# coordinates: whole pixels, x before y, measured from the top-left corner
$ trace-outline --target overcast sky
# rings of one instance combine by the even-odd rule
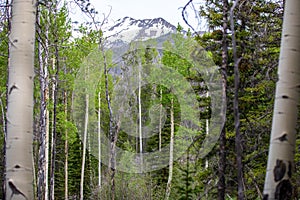
[[[182,19],[181,13],[182,9],[189,0],[91,0],[91,4],[95,6],[96,11],[98,11],[100,15],[100,20],[103,12],[106,16],[109,12],[110,8],[112,9],[109,19],[112,20],[117,20],[126,16],[131,17],[137,19],[145,19],[161,17],[177,27],[178,22],[187,29],[187,27]],[[195,20],[195,15],[190,6],[188,10],[189,11],[188,16],[189,22],[197,29],[197,24]],[[199,4],[195,4],[198,10]],[[82,18],[83,16],[79,17]]]

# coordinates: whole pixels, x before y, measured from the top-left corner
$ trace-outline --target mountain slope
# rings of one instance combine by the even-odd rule
[[[132,41],[138,41],[142,40],[142,41],[155,38],[158,38],[165,35],[176,32],[176,27],[168,22],[162,18],[147,19],[139,20],[134,19],[129,17],[125,17],[125,18],[117,20],[113,25],[107,25],[103,27],[103,31],[104,35],[107,39],[107,44],[105,45],[109,47],[113,46],[115,47],[130,43]]]

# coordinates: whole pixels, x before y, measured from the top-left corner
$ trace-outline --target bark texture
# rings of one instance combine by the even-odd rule
[[[167,185],[166,192],[166,198],[164,199],[169,199],[171,191],[171,186],[173,175],[173,159],[174,141],[174,106],[173,99],[171,99],[171,104],[170,115],[171,125],[170,142],[169,166],[169,173]]]
[[[296,128],[298,113],[298,111],[300,80],[300,0],[289,0],[285,2],[284,19],[282,33],[281,46],[278,73],[278,81],[276,85],[276,90],[273,117],[268,160],[266,176],[264,188],[264,199],[292,199],[293,193],[293,188],[291,182],[291,178],[293,170],[296,135]]]
[[[90,99],[88,91],[86,89],[85,100],[85,114],[83,139],[82,144],[83,142],[82,152],[83,150],[82,157],[81,175],[80,188],[80,200],[83,200],[84,198],[84,184],[85,166],[86,157],[87,139],[88,132],[89,116],[89,103]],[[89,69],[87,66],[87,71],[85,76],[86,78],[85,82],[86,81],[89,79]]]
[[[101,86],[100,89],[98,93],[98,187],[101,188],[101,160],[102,162],[101,157]]]
[[[42,38],[38,38],[38,57],[40,70],[39,74],[40,90],[40,119],[39,126],[40,124],[39,133],[39,152],[38,165],[37,190],[37,194],[38,200],[44,200],[48,199],[48,169],[49,161],[48,157],[49,145],[49,112],[47,107],[48,103],[49,93],[48,68],[48,57],[49,53],[48,42],[48,26],[46,26],[44,36],[45,34],[45,40],[43,45],[42,42]],[[38,10],[37,19],[38,24],[40,24],[40,17],[41,10]],[[43,35],[40,26],[37,31],[39,36]]]
[[[14,0],[12,4],[12,12],[11,31],[9,37],[9,53],[10,57],[9,62],[8,91],[7,114],[7,127],[6,150],[6,175],[5,179],[6,187],[6,199],[34,199],[33,182],[33,156],[32,152],[33,132],[33,90],[34,68],[34,55],[35,33],[36,11],[36,2],[33,0]]]

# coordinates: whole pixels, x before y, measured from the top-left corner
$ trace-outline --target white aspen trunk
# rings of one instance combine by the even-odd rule
[[[33,181],[33,149],[32,145],[33,139],[33,104],[34,58],[35,30],[36,14],[36,0],[14,0],[12,3],[12,10],[11,31],[9,37],[9,54],[10,56],[8,64],[8,81],[7,120],[7,130],[5,163],[6,173],[5,181],[6,193],[6,199],[34,199]]]
[[[136,148],[136,152],[139,152],[139,139],[140,138],[136,137],[135,140],[136,145],[135,143]],[[136,136],[137,136],[139,135],[139,126],[136,126]],[[136,121],[137,125],[138,123],[138,118]]]
[[[206,137],[209,133],[209,119],[206,119]],[[209,166],[208,158],[206,158],[205,161],[205,169],[207,170]],[[207,200],[208,198],[208,192],[207,191],[205,192],[206,196],[205,194]],[[207,92],[207,98],[209,96]],[[189,162],[188,160],[187,162]],[[187,170],[189,170],[188,168]]]
[[[55,34],[54,43],[53,45],[54,47],[53,70],[55,73],[53,77],[53,117],[52,134],[51,155],[51,172],[50,177],[51,175],[50,182],[50,199],[53,200],[55,199],[55,182],[56,156],[56,152],[57,132],[57,108],[58,100],[59,80],[59,73],[60,69],[59,62],[60,61],[59,54],[59,48],[58,43],[59,39],[57,34]],[[53,21],[57,24],[57,11],[58,11],[57,7],[58,5],[56,4],[53,11],[54,11],[54,17]],[[58,31],[56,26],[54,32]]]
[[[209,133],[209,119],[206,119],[206,135],[210,134]],[[208,169],[209,165],[207,157],[205,160],[205,169]]]
[[[50,129],[49,122],[49,111],[47,107],[47,106],[45,107],[46,113],[46,120],[45,139],[45,194],[44,199],[47,200],[49,197],[49,187],[48,183],[49,169],[49,127]],[[49,100],[49,78],[48,67],[49,52],[48,37],[48,33],[49,31],[47,26],[45,34],[46,38],[45,46],[46,56],[44,69],[44,73],[47,74],[46,79],[45,98],[46,105]]]
[[[141,173],[143,170],[143,142],[142,125],[142,116],[141,99],[141,67],[139,63],[138,70],[138,103],[139,119],[139,148],[141,163]]]
[[[101,188],[101,87],[100,90],[98,93],[98,187]]]
[[[48,179],[49,173],[49,127],[50,129],[49,120],[49,111],[50,110],[46,109],[46,126],[45,143],[45,200],[49,198],[49,183],[48,185],[49,177]],[[47,91],[46,97],[46,101],[48,101],[49,97],[49,93]]]
[[[87,91],[87,94],[85,96],[85,117],[84,128],[83,141],[83,145],[82,162],[81,173],[80,190],[80,200],[83,200],[84,198],[84,193],[83,189],[84,187],[84,181],[85,163],[87,140],[88,128],[88,124],[89,118],[88,120],[89,112],[89,95]],[[88,79],[89,69],[87,69],[87,81]]]
[[[163,108],[162,101],[162,88],[160,88],[160,104],[159,119],[159,151],[161,151],[162,137],[162,106]]]
[[[41,44],[41,41],[38,42],[38,51],[40,71],[40,91],[41,95],[40,112],[40,131],[39,142],[40,146],[39,147],[38,180],[38,184],[37,191],[38,199],[42,200],[43,199],[48,199],[48,176],[49,152],[49,112],[47,108],[48,101],[49,95],[48,69],[48,58],[49,54],[48,43],[48,27],[46,24],[45,29],[45,36],[44,45]],[[37,19],[40,24],[40,11],[38,11]],[[40,27],[38,30],[40,36],[42,31]]]
[[[65,200],[68,200],[68,142],[66,138],[65,143],[65,164],[64,168],[65,174]],[[67,131],[66,130],[65,136],[67,139],[68,135]]]
[[[69,154],[68,149],[68,131],[66,127],[65,134],[65,164],[64,168],[65,176],[65,200],[68,200],[68,152]],[[65,107],[65,117],[67,121],[67,93],[65,90],[64,95],[65,103],[64,101]]]
[[[170,112],[171,128],[170,144],[170,148],[169,165],[169,173],[167,185],[166,192],[166,199],[168,200],[171,192],[171,185],[173,173],[173,157],[174,139],[174,112],[173,97],[171,100],[171,108]]]
[[[45,146],[46,120],[46,108],[47,106],[45,96],[46,88],[47,82],[46,84],[47,75],[44,71],[44,66],[43,53],[41,41],[39,39],[38,44],[38,57],[40,72],[39,76],[40,86],[40,113],[39,126],[38,130],[39,130],[38,148],[39,152],[38,159],[38,167],[37,188],[37,196],[38,200],[43,200],[45,196]],[[37,19],[39,24],[40,24],[40,20],[39,12],[41,11],[38,11]],[[41,31],[40,28],[38,28],[38,32],[40,35]]]
[[[286,0],[285,5],[284,16],[282,33],[280,55],[278,73],[278,81],[276,85],[276,96],[274,104],[272,127],[266,176],[264,188],[264,200],[277,199],[293,199],[293,190],[291,178],[294,167],[294,156],[296,136],[296,128],[298,112],[300,77],[300,0]]]
[[[206,137],[209,133],[209,119],[206,119],[206,124],[205,122],[206,126],[206,130],[205,128],[206,132]],[[208,160],[206,157],[205,162],[205,169],[208,169],[208,163],[209,165]],[[207,92],[206,96],[208,99],[209,95],[209,92]]]
[[[54,200],[55,192],[54,193],[55,180],[55,176],[54,178],[55,172],[54,173],[55,167],[55,161],[54,157],[55,153],[55,133],[55,117],[56,113],[54,112],[55,110],[55,105],[54,105],[53,106],[53,111],[51,121],[51,157],[50,164],[51,166],[50,171],[51,169],[50,178],[50,199],[53,200]],[[53,103],[53,104],[55,103],[55,99],[56,83],[56,79],[54,76],[52,79],[53,82],[52,85],[51,99]],[[55,71],[55,58],[53,58],[52,61],[52,70]]]

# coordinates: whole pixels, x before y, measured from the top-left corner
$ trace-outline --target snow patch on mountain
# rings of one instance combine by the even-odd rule
[[[129,43],[133,41],[144,41],[150,39],[158,38],[164,35],[176,32],[176,27],[168,22],[162,18],[146,19],[141,20],[134,19],[130,17],[126,17],[118,20],[113,24],[107,23],[102,28],[104,36],[107,42],[107,46],[118,46]]]

